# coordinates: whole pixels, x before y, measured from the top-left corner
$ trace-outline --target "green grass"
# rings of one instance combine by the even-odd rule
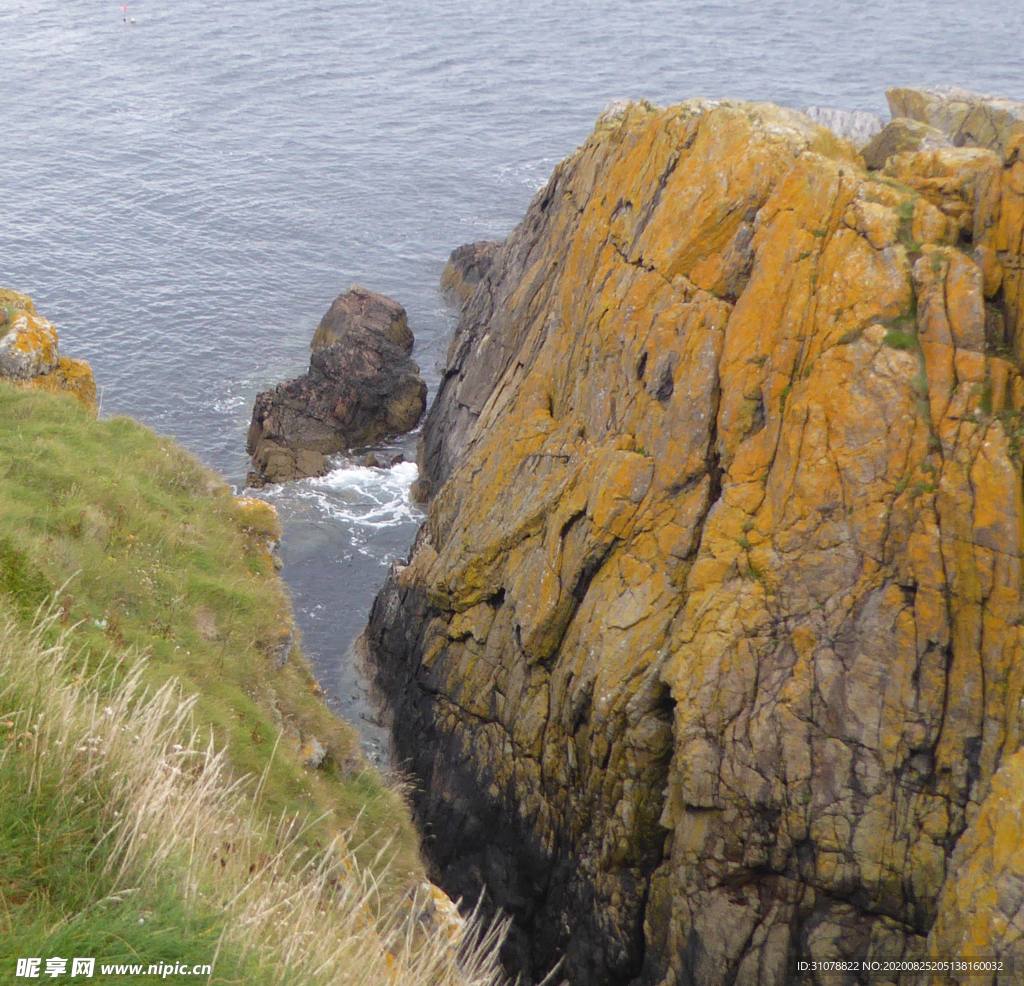
[[[903,351],[914,351],[918,349],[918,341],[916,332],[895,328],[890,328],[886,333],[883,339],[883,343],[892,348]]]
[[[911,221],[915,212],[916,200],[914,197],[909,197],[900,201],[895,211],[899,219],[905,222]]]
[[[934,483],[919,481],[911,485],[909,494],[911,499],[916,499],[925,494],[935,493],[936,487]]]
[[[52,594],[53,588],[43,572],[29,561],[25,552],[16,548],[9,538],[0,536],[0,592],[8,596],[18,609],[23,618],[29,618]]]
[[[149,682],[158,685],[173,675],[198,696],[197,719],[226,750],[237,774],[259,774],[266,768],[279,720],[294,738],[317,737],[329,750],[328,768],[311,775],[297,764],[287,741],[271,766],[264,795],[270,811],[334,812],[343,826],[359,811],[370,812],[368,830],[402,828],[404,808],[383,786],[368,797],[361,780],[356,794],[346,772],[359,762],[355,732],[327,711],[307,663],[297,650],[280,670],[275,657],[290,632],[290,606],[264,541],[279,535],[271,512],[241,509],[224,483],[175,444],[127,418],[93,421],[72,402],[0,385],[0,589],[12,597],[24,617],[53,588],[59,587],[62,625],[76,625],[75,641],[84,658],[94,662],[112,650],[147,653]],[[401,838],[413,844],[411,828]]]
[[[979,400],[979,408],[985,416],[991,416],[993,412],[994,394],[993,382],[991,377],[986,377],[985,381],[980,385]]]
[[[301,822],[282,819],[275,826],[259,807],[260,795],[234,780],[227,759],[209,745],[196,725],[195,703],[170,682],[155,690],[146,687],[147,667],[137,660],[133,669],[80,668],[69,631],[48,644],[52,625],[29,631],[7,621],[0,630],[0,772],[0,968],[11,971],[17,957],[94,957],[97,977],[117,983],[133,978],[103,975],[103,965],[210,965],[213,983],[370,985],[392,981],[421,986],[491,986],[496,980],[494,946],[502,928],[493,926],[481,947],[474,948],[475,925],[431,918],[426,896],[387,900],[381,892],[381,857],[361,868],[352,847],[352,829],[321,850],[308,845]]]
[[[217,982],[319,982],[320,973],[291,976],[280,962],[255,958],[232,919],[216,874],[237,870],[235,892],[271,858],[280,873],[292,874],[342,839],[345,870],[365,874],[360,900],[384,920],[422,879],[417,838],[402,797],[361,760],[354,731],[330,713],[297,646],[281,668],[276,657],[292,631],[289,602],[265,543],[280,536],[273,513],[237,502],[223,482],[176,445],[127,418],[93,421],[74,401],[0,385],[0,620],[11,620],[0,654],[0,966],[12,955],[144,956],[200,962],[220,947]],[[187,767],[183,790],[167,787],[169,802],[192,797],[208,771],[217,786],[194,816],[212,829],[184,842],[160,819],[129,847],[119,842],[125,818],[145,816],[137,790],[124,788],[129,775],[140,789],[169,765]],[[312,772],[301,765],[300,744],[314,736],[329,750],[324,766]],[[311,906],[312,921],[339,881],[328,865]],[[189,856],[201,841],[214,847],[225,844],[224,861],[212,867]],[[147,719],[131,719],[148,695],[164,694],[164,705]],[[30,632],[38,610],[56,590],[51,619],[33,637]],[[101,764],[89,761],[96,736],[112,748]],[[132,744],[143,720],[158,722],[159,743],[147,734]],[[128,731],[123,749],[110,737],[109,718]],[[26,678],[18,670],[32,652],[40,669]],[[184,827],[188,818],[168,809],[167,818]],[[223,751],[214,771],[207,750]],[[178,707],[166,696],[195,696]],[[234,825],[244,836],[224,838]]]
[[[909,257],[913,258],[921,253],[922,245],[913,239],[913,217],[917,198],[912,197],[901,201],[895,210],[899,220],[899,226],[897,234],[897,239],[906,249]]]

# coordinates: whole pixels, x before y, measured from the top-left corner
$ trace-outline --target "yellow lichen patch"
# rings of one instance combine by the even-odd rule
[[[52,323],[22,309],[15,314],[0,336],[0,374],[14,379],[28,379],[50,372],[57,366],[58,342],[56,330]]]
[[[974,958],[1002,958],[1006,964],[1017,959],[1024,930],[1024,855],[1020,852],[1024,837],[1024,752],[1018,752],[1006,761],[995,776],[988,794],[967,830],[960,840],[951,871],[940,896],[937,920],[929,935],[929,949],[934,956]]]
[[[258,571],[267,574],[279,570],[283,565],[277,552],[282,534],[282,530],[276,509],[272,504],[257,498],[240,496],[232,498],[239,526],[246,537],[246,549]],[[290,637],[293,629],[289,626],[282,634],[282,640]],[[284,647],[283,643],[274,647]]]
[[[921,195],[945,215],[957,231],[970,237],[974,243],[980,244],[986,241],[998,217],[1001,181],[999,157],[993,152],[977,148],[962,147],[895,155],[887,163],[881,175],[895,180]]]
[[[50,372],[20,383],[24,387],[57,394],[67,394],[75,398],[93,414],[97,412],[97,390],[94,376],[88,362],[61,356],[58,359],[56,367]]]
[[[16,310],[26,312],[31,315],[36,315],[34,304],[29,296],[9,289],[0,288],[0,308],[11,311]]]
[[[234,498],[234,504],[239,520],[240,526],[243,530],[268,538],[276,540],[281,537],[281,527],[276,508],[266,501],[253,497],[240,496]]]

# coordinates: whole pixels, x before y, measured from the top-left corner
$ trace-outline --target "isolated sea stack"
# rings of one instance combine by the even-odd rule
[[[455,333],[439,394],[425,424],[420,466],[436,493],[407,565],[395,565],[373,609],[365,640],[392,717],[396,760],[412,773],[411,792],[435,879],[452,895],[506,909],[516,921],[504,958],[529,983],[564,958],[560,975],[574,986],[744,986],[861,980],[797,975],[797,960],[1003,957],[1024,971],[1024,502],[1021,483],[1024,434],[1024,136],[1008,110],[993,149],[956,145],[898,152],[870,172],[857,149],[802,114],[765,104],[692,101],[664,109],[637,103],[603,116],[585,145],[557,168],[472,294]],[[872,982],[929,982],[896,974]],[[963,125],[947,144],[965,144]]]
[[[309,372],[256,397],[246,446],[254,464],[248,478],[249,485],[258,486],[324,474],[328,469],[327,456],[345,450],[372,445],[409,431],[417,425],[426,405],[426,386],[410,356],[414,342],[403,307],[390,299],[356,286],[336,299],[319,324],[311,344]]]

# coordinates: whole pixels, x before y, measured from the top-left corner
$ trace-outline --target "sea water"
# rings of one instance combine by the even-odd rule
[[[798,108],[811,104],[885,112],[885,85],[946,83],[1024,99],[1024,5],[1017,0],[785,0],[507,0],[141,0],[127,4],[105,0],[0,0],[0,284],[32,294],[41,313],[58,323],[63,352],[91,361],[102,395],[102,414],[128,413],[180,441],[242,490],[246,469],[245,434],[255,393],[305,371],[312,330],[335,296],[357,282],[405,304],[417,340],[414,354],[433,393],[455,316],[438,295],[437,282],[449,251],[463,242],[507,235],[555,164],[584,140],[600,111],[616,97],[644,97],[661,104],[695,96],[767,99]],[[422,515],[408,500],[414,465],[382,470],[344,461],[328,476],[266,491],[284,520],[283,561],[308,653],[333,707],[362,727],[371,752],[381,740],[349,652],[391,561],[406,554]],[[389,447],[414,459],[415,435]]]

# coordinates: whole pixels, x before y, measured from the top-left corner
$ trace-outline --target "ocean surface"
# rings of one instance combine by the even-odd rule
[[[448,253],[462,242],[507,235],[555,164],[583,141],[601,110],[614,98],[643,97],[662,104],[696,96],[765,99],[798,108],[811,104],[870,110],[887,118],[883,89],[893,84],[952,84],[1024,99],[1024,5],[1018,0],[724,0],[715,3],[678,0],[387,0],[138,0],[127,5],[100,0],[0,0],[0,284],[32,294],[41,313],[58,323],[64,353],[91,360],[101,391],[103,415],[126,413],[177,439],[242,490],[246,471],[245,434],[255,393],[306,370],[311,333],[334,297],[357,282],[404,304],[417,341],[414,354],[433,392],[455,315],[438,296],[437,283]],[[379,471],[344,462],[330,476],[269,491],[285,523],[284,566],[308,653],[333,707],[361,727],[369,750],[382,739],[348,654],[392,559],[406,554],[422,515],[407,500],[415,466]],[[413,458],[415,436],[392,446]]]

